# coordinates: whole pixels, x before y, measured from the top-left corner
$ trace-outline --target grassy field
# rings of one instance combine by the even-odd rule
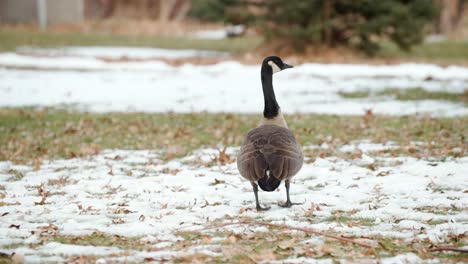
[[[27,108],[19,109],[2,108],[0,112],[0,148],[0,160],[11,160],[23,162],[61,157],[67,158],[96,154],[102,149],[116,148],[127,149],[149,149],[162,151],[167,159],[183,156],[200,147],[215,147],[220,144],[230,146],[239,146],[247,130],[257,126],[260,115],[222,114],[199,113],[183,114],[111,113],[105,114],[70,112],[62,110],[45,109],[39,111]],[[331,148],[309,154],[313,156],[324,155],[336,155],[335,150],[341,146],[355,140],[367,139],[376,142],[393,141],[403,146],[408,146],[403,150],[395,150],[395,156],[404,151],[409,155],[418,157],[433,156],[443,157],[448,156],[464,156],[466,149],[466,140],[468,136],[468,117],[448,118],[433,118],[422,116],[407,116],[401,117],[375,116],[370,113],[364,117],[305,114],[286,115],[286,119],[302,144],[306,146],[327,143]],[[422,142],[416,149],[412,142]]]
[[[468,60],[468,41],[442,41],[440,42],[419,44],[413,47],[410,51],[406,52],[399,49],[394,44],[386,42],[382,44],[382,49],[378,52],[377,57],[386,58],[400,58],[401,60],[412,61],[421,61],[442,64],[461,64],[466,65]]]
[[[75,33],[43,32],[20,30],[0,29],[0,51],[13,51],[19,46],[32,46],[45,48],[49,48],[67,46],[123,46],[152,47],[172,49],[189,49],[212,50],[236,53],[257,47],[261,42],[261,38],[240,38],[213,40],[188,38],[189,37],[173,37],[130,35],[104,34],[102,33]]]
[[[345,98],[362,98],[382,96],[389,96],[393,97],[397,100],[403,101],[426,100],[442,100],[456,102],[462,102],[466,105],[468,102],[468,89],[465,90],[463,94],[445,92],[441,91],[436,92],[432,92],[425,90],[421,88],[399,89],[389,88],[379,91],[372,95],[369,91],[341,92],[340,91],[340,95]]]
[[[179,37],[132,35],[104,34],[105,33],[83,33],[43,32],[33,31],[21,29],[14,29],[0,28],[0,51],[13,51],[19,46],[31,46],[47,48],[67,46],[122,46],[153,47],[173,49],[191,49],[212,50],[230,52],[237,54],[241,54],[249,51],[258,53],[263,41],[260,37],[248,37],[216,40],[204,39],[197,39],[186,37]],[[454,41],[443,41],[436,43],[426,43],[415,46],[408,52],[400,50],[394,45],[386,42],[382,44],[382,49],[377,53],[375,58],[371,58],[360,55],[354,51],[345,51],[352,54],[336,56],[337,58],[344,57],[354,58],[350,62],[380,62],[388,60],[393,62],[406,61],[426,62],[446,65],[451,64],[459,64],[466,65],[468,60],[468,42]],[[303,58],[303,60],[332,62],[325,56],[323,59],[319,53],[310,58]]]

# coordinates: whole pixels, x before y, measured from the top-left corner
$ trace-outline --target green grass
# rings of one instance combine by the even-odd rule
[[[341,97],[349,99],[351,99],[366,98],[370,96],[370,92],[366,90],[362,91],[358,91],[348,92],[341,91],[338,93]]]
[[[115,148],[126,149],[150,149],[160,151],[163,158],[169,159],[186,155],[196,149],[204,147],[216,147],[220,144],[228,146],[237,146],[241,144],[247,131],[257,126],[261,115],[196,113],[184,114],[110,113],[105,114],[73,112],[53,109],[37,110],[29,108],[0,108],[0,160],[12,160],[18,162],[29,162],[60,157],[69,158],[96,154],[103,149]],[[335,155],[334,151],[354,140],[366,139],[376,142],[394,141],[404,148],[393,150],[388,150],[385,154],[392,155],[431,156],[440,157],[465,155],[468,132],[468,117],[444,118],[432,118],[424,116],[405,116],[401,117],[379,116],[366,117],[305,114],[286,115],[287,122],[303,146],[326,143],[333,147],[319,151],[306,149],[305,154],[312,158],[321,155]],[[423,142],[417,147],[408,146],[411,141]],[[462,151],[453,151],[454,147]]]
[[[443,64],[466,64],[468,60],[468,42],[458,41],[441,41],[443,42],[431,43],[423,43],[415,46],[408,52],[400,50],[395,44],[389,42],[381,43],[382,48],[376,55],[376,57],[387,58],[398,58],[406,60],[424,61]]]
[[[423,100],[443,100],[455,102],[461,102],[468,103],[468,89],[465,90],[464,93],[452,93],[440,91],[434,92],[430,91],[420,88],[398,89],[394,88],[387,88],[374,94],[372,94],[368,91],[339,92],[340,96],[351,99],[364,98],[376,96],[391,96],[398,100],[404,101]]]
[[[345,224],[349,226],[372,226],[375,224],[373,219],[368,218],[352,217],[349,213],[343,212],[338,212],[334,211],[333,213],[332,211],[332,216],[326,218],[322,221],[331,222],[335,222]]]
[[[427,223],[427,224],[432,225],[437,225],[449,222],[446,220],[438,220],[430,219]]]
[[[67,46],[124,46],[153,47],[173,49],[190,49],[211,50],[238,53],[248,49],[254,48],[261,44],[261,38],[250,37],[214,40],[202,39],[197,39],[186,37],[175,37],[153,36],[105,34],[93,33],[68,33],[42,32],[22,30],[0,29],[0,51],[14,51],[19,46],[32,46],[45,48],[49,48]]]
[[[380,238],[378,239],[379,245],[383,250],[384,251],[388,252],[390,256],[394,254],[401,254],[405,252],[409,252],[413,251],[413,249],[410,245],[399,240],[388,238]],[[388,254],[383,254],[386,255]]]
[[[123,249],[144,250],[150,246],[140,240],[140,238],[132,238],[119,236],[115,235],[111,235],[95,232],[89,235],[77,236],[72,236],[58,235],[53,237],[52,240],[63,244],[67,244],[91,246],[117,247]]]
[[[457,102],[468,102],[468,88],[461,94],[457,93],[439,92],[431,92],[420,88],[404,89],[406,90],[388,88],[378,93],[380,95],[392,96],[399,100],[403,101],[420,100],[443,100]]]
[[[5,256],[0,256],[0,264],[13,264],[13,262],[9,257]]]

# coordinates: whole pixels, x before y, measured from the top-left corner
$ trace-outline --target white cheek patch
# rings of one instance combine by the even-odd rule
[[[272,61],[268,61],[268,63],[271,67],[274,74],[275,73],[280,72],[282,70],[276,65],[278,64],[276,64]]]

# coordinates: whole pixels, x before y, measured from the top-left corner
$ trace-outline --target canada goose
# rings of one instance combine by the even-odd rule
[[[294,67],[285,63],[278,56],[270,56],[264,59],[261,69],[261,77],[264,99],[264,108],[263,117],[258,127],[250,130],[246,136],[237,158],[237,166],[239,171],[242,176],[251,182],[256,201],[256,207],[257,211],[264,211],[270,209],[270,207],[261,207],[259,203],[258,194],[258,184],[262,190],[270,192],[276,190],[280,184],[284,179],[287,197],[286,203],[281,207],[291,207],[294,203],[291,202],[289,195],[290,179],[301,169],[303,162],[303,155],[300,146],[291,131],[289,130],[275,97],[272,82],[272,75],[277,72]]]

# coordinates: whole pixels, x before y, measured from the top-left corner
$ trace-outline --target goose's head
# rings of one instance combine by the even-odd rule
[[[270,56],[265,58],[262,64],[262,67],[271,67],[272,71],[273,74],[289,68],[293,68],[293,66],[285,63],[282,60],[282,59],[277,56]]]

